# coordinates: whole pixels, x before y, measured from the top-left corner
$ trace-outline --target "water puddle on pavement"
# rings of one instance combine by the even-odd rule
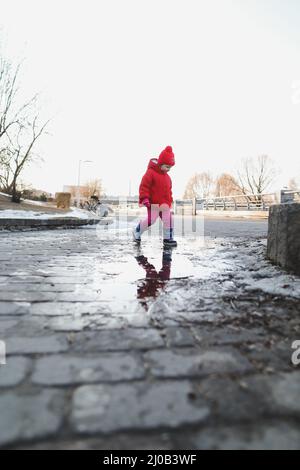
[[[157,236],[145,237],[140,247],[134,243],[125,231],[120,240],[123,246],[108,264],[101,263],[98,280],[96,275],[93,288],[95,288],[95,283],[99,282],[100,297],[102,301],[106,302],[112,312],[136,312],[136,307],[141,305],[146,308],[148,303],[159,297],[160,293],[165,289],[170,281],[182,280],[194,277],[208,278],[217,270],[213,263],[208,261],[205,251],[209,248],[209,243],[203,238],[196,239],[178,238],[178,248],[163,248],[161,238]],[[202,252],[203,262],[199,264],[198,259]],[[123,238],[127,239],[126,245],[121,240]],[[219,260],[218,261],[218,270],[220,269]],[[194,257],[198,258],[193,262]]]
[[[6,267],[10,277],[3,280],[11,288],[2,294],[3,300],[12,304],[18,302],[26,303],[26,309],[41,318],[45,317],[45,324],[56,330],[71,331],[88,328],[117,328],[128,326],[145,326],[149,320],[146,315],[140,315],[146,311],[156,318],[157,312],[171,312],[172,321],[185,310],[188,303],[190,310],[198,308],[197,299],[201,296],[207,302],[211,296],[220,296],[220,292],[232,288],[232,283],[228,274],[235,269],[234,253],[230,248],[230,242],[208,237],[184,237],[176,236],[178,247],[171,249],[163,249],[161,236],[144,236],[140,248],[133,242],[130,231],[125,226],[124,230],[105,230],[99,235],[97,230],[89,228],[72,232],[60,231],[35,235],[23,234],[26,260],[19,244],[19,236],[11,239],[19,251],[12,263]],[[197,305],[191,304],[194,299]]]

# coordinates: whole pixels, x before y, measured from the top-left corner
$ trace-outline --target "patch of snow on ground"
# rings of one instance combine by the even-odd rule
[[[22,202],[28,204],[34,205],[41,206],[45,207],[45,202],[41,201],[38,201],[26,199],[21,199]]]
[[[75,208],[72,207],[69,213],[64,214],[69,217],[75,217],[84,219],[89,218],[97,218],[97,215],[92,212],[83,209]]]
[[[244,285],[245,290],[250,291],[260,290],[268,294],[284,296],[300,299],[300,277],[289,273],[285,271],[281,268],[272,264],[266,257],[266,240],[261,241],[257,240],[248,242],[239,243],[237,251],[238,256],[232,259],[232,263],[235,267],[236,277],[240,283]]]
[[[0,218],[11,219],[43,219],[73,217],[83,219],[96,218],[96,216],[91,212],[75,208],[75,209],[72,208],[69,212],[61,213],[47,213],[39,211],[14,210],[9,209],[0,211]]]

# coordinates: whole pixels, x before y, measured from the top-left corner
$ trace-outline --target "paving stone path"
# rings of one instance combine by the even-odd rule
[[[117,449],[300,448],[300,368],[291,363],[292,342],[300,339],[299,306],[299,278],[288,276],[265,260],[266,223],[253,223],[251,231],[241,222],[226,223],[227,239],[222,234],[222,223],[209,221],[208,236],[200,240],[178,239],[179,245],[174,251],[162,250],[159,237],[146,238],[140,249],[134,246],[127,232],[89,228],[36,232],[0,233],[0,339],[6,343],[6,365],[0,365],[0,446],[4,448]]]

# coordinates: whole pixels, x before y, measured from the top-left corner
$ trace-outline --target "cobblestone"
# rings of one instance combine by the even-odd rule
[[[64,341],[60,338],[53,336],[47,337],[43,336],[41,337],[9,337],[6,342],[6,352],[7,356],[12,355],[21,354],[25,355],[28,354],[35,354],[56,353],[66,351],[69,347],[68,343],[66,339]]]
[[[0,367],[0,387],[10,387],[18,385],[24,380],[29,371],[31,362],[27,359],[22,357],[17,357],[9,359],[9,367],[2,365]]]
[[[20,440],[24,441],[36,438],[40,439],[48,437],[55,434],[59,429],[63,419],[63,397],[58,392],[54,391],[45,390],[37,395],[18,395],[14,393],[5,393],[0,398],[0,413],[1,417],[0,426],[0,445],[8,444]]]
[[[97,236],[98,228],[0,234],[0,340],[6,343],[6,365],[0,365],[0,446],[6,448],[155,449],[300,448],[299,367],[291,363],[292,342],[300,339],[300,280],[271,265],[266,259],[266,222],[224,221],[209,221],[206,230],[211,235],[200,241],[178,237],[178,249],[163,253],[160,241],[155,237],[144,240],[141,249],[133,245],[126,230],[105,230]],[[161,278],[159,273],[168,271],[167,279]],[[148,264],[152,266],[151,277],[147,271]]]
[[[251,364],[236,351],[227,349],[211,350],[198,352],[192,349],[179,350],[181,351],[151,351],[145,355],[145,359],[149,366],[153,375],[157,377],[176,377],[180,376],[185,377],[187,376],[194,377],[204,376],[212,374],[228,374],[232,373],[239,374],[244,374],[252,369]]]
[[[167,426],[173,428],[182,425],[201,422],[209,416],[209,407],[204,403],[195,405],[188,399],[191,388],[190,384],[184,382],[168,383],[133,385],[122,385],[118,387],[112,387],[103,385],[93,386],[84,386],[76,390],[73,399],[71,421],[76,432],[89,434],[101,431],[105,433],[123,429],[152,428]]]
[[[141,360],[131,355],[117,354],[103,354],[99,357],[87,357],[89,356],[79,357],[69,356],[65,358],[64,356],[54,355],[44,358],[38,360],[32,378],[33,383],[44,385],[75,385],[83,383],[123,381],[138,379],[145,377],[145,371]]]

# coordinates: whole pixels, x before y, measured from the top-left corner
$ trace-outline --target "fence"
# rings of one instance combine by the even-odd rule
[[[185,213],[190,212],[195,215],[199,210],[212,211],[265,211],[269,209],[270,205],[275,204],[279,199],[275,193],[270,194],[248,195],[231,196],[199,199],[198,198],[187,200],[175,200],[175,209],[176,213]]]
[[[287,203],[300,202],[300,191],[282,190],[278,193],[261,194],[251,195],[240,195],[220,197],[210,198],[197,198],[186,200],[177,199],[175,203],[174,213],[182,213],[196,215],[198,210],[205,211],[268,211],[271,205],[282,203]]]
[[[276,193],[249,195],[239,195],[220,197],[207,198],[181,199],[174,200],[174,212],[177,214],[187,214],[196,215],[198,211],[268,211],[271,205],[281,203],[285,203],[300,202],[300,190],[295,191],[289,190],[281,190],[280,192]],[[101,198],[101,202],[108,205],[138,208],[138,197],[118,198],[119,197],[112,198]]]

